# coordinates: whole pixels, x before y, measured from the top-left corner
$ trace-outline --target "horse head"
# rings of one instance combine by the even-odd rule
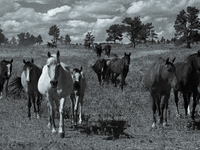
[[[31,83],[31,73],[33,69],[32,63],[33,65],[34,61],[32,58],[30,63],[30,61],[27,61],[23,59],[24,66],[23,67],[23,71],[26,79],[25,79],[27,83]]]
[[[81,84],[80,86],[81,83],[81,80],[83,77],[84,76],[82,70],[82,65],[80,69],[77,68],[73,69],[73,75],[74,87],[74,91],[76,95],[79,95],[80,93]]]
[[[124,63],[125,67],[128,67],[130,63],[130,57],[131,53],[128,54],[124,53]]]
[[[161,75],[162,79],[167,81],[174,89],[178,89],[179,87],[179,83],[178,79],[176,75],[176,68],[174,64],[174,62],[176,58],[174,58],[170,63],[169,58],[167,58],[166,62],[162,69],[160,73],[161,73]]]
[[[48,56],[47,65],[46,63],[48,70],[48,75],[50,79],[50,83],[52,88],[56,88],[58,83],[59,72],[60,66],[60,61],[59,56],[60,58],[60,53],[61,52],[57,51],[57,54],[51,55],[51,54],[49,51],[47,55]]]
[[[2,70],[1,74],[5,79],[9,79],[10,78],[12,74],[11,75],[12,69],[12,65],[13,59],[10,60],[12,61],[6,61],[5,59],[1,61],[1,70]]]

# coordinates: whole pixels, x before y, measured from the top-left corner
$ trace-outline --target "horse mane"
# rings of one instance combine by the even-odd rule
[[[198,55],[198,53],[193,53],[195,54],[192,54],[186,57],[184,61],[185,62],[189,62],[190,63],[194,61]]]

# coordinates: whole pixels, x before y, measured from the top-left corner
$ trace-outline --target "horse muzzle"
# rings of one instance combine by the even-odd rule
[[[50,81],[51,86],[52,88],[56,88],[58,83],[58,81],[56,80],[52,80],[54,81]]]

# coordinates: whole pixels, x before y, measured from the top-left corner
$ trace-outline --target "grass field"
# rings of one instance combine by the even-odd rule
[[[89,120],[94,121],[98,119],[99,114],[105,119],[125,120],[128,125],[125,132],[133,137],[129,138],[122,136],[118,139],[114,140],[104,140],[108,135],[101,135],[81,133],[79,130],[72,130],[69,118],[65,120],[65,138],[61,139],[57,135],[52,135],[51,131],[47,127],[47,119],[45,114],[39,120],[35,117],[32,110],[32,118],[30,121],[27,116],[27,100],[23,92],[21,98],[11,95],[6,98],[0,100],[0,149],[38,149],[42,150],[57,149],[105,149],[112,150],[131,149],[191,149],[200,149],[200,130],[199,115],[196,116],[195,130],[190,130],[187,126],[188,119],[184,118],[184,114],[183,101],[181,95],[179,100],[181,118],[176,118],[176,109],[174,99],[172,93],[169,102],[168,125],[165,129],[161,127],[154,130],[151,129],[152,121],[152,117],[151,102],[149,94],[142,85],[142,78],[149,66],[157,57],[161,56],[165,58],[170,57],[171,59],[176,57],[176,62],[181,61],[190,54],[195,53],[199,50],[199,45],[192,45],[192,49],[186,49],[182,47],[174,47],[174,45],[161,44],[159,45],[139,45],[134,49],[128,45],[112,45],[111,53],[114,53],[123,58],[124,52],[131,52],[131,59],[130,70],[125,81],[127,85],[124,87],[124,91],[122,92],[119,85],[115,87],[111,84],[100,87],[98,81],[97,77],[90,67],[97,59],[95,52],[91,50],[85,49],[81,46],[64,47],[52,48],[50,49],[45,46],[21,47],[0,47],[1,52],[0,59],[4,58],[7,60],[14,59],[13,66],[13,74],[11,79],[22,74],[23,59],[29,60],[33,57],[36,65],[45,66],[48,51],[54,53],[59,49],[61,54],[61,61],[72,67],[80,68],[82,66],[87,78],[88,87],[85,94],[83,112],[85,116],[90,116]],[[66,103],[66,111],[71,105],[69,98]],[[56,119],[56,124],[58,127],[58,119]],[[198,105],[196,110],[199,111]]]

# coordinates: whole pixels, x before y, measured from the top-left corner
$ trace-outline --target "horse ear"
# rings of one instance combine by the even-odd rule
[[[50,59],[51,56],[51,53],[49,51],[47,55]]]
[[[131,56],[131,53],[129,53],[129,56]]]
[[[83,69],[81,65],[80,71],[83,71],[81,70]]]
[[[166,61],[166,64],[169,64],[169,56]]]
[[[13,61],[13,59],[11,59],[10,63],[14,62]]]
[[[176,58],[175,56],[174,59],[171,61],[174,63]]]
[[[59,49],[57,52],[57,58],[59,58],[60,54]]]
[[[23,58],[23,63],[26,64],[26,60],[24,59]]]
[[[32,57],[31,62],[32,63],[34,63],[34,59]]]
[[[125,51],[124,56],[126,56],[126,52]]]

